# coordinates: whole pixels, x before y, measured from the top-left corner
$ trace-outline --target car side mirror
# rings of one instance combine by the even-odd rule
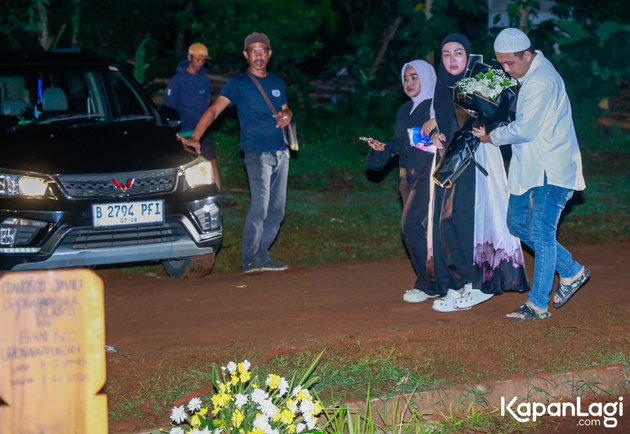
[[[160,110],[163,120],[172,128],[179,129],[181,126],[181,119],[179,113],[176,109],[169,107],[163,106]]]

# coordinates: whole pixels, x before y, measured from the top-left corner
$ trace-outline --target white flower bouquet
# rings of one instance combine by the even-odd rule
[[[488,131],[512,121],[515,117],[515,111],[518,92],[518,81],[509,77],[500,69],[494,69],[478,60],[468,71],[465,78],[457,82],[453,90],[455,108],[460,128],[471,125],[472,121],[485,125]]]
[[[462,93],[467,94],[477,94],[496,102],[497,97],[502,93],[504,89],[514,86],[518,84],[517,80],[507,76],[503,70],[497,69],[489,68],[485,71],[479,72],[473,77],[465,78],[457,82],[457,90]]]
[[[318,378],[312,376],[314,369],[322,354],[321,353],[300,380],[296,381],[295,376],[289,381],[285,378],[271,373],[261,382],[257,376],[252,376],[250,363],[246,360],[238,363],[230,362],[219,369],[213,366],[213,383],[215,391],[211,396],[207,405],[201,398],[194,398],[185,406],[173,407],[170,417],[174,425],[169,431],[161,429],[153,433],[185,434],[281,434],[318,433],[322,431],[316,428],[317,422],[316,418],[323,410],[321,402],[308,390]]]

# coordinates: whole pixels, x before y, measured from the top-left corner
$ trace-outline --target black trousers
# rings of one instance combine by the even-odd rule
[[[427,269],[427,259],[428,254],[427,243],[427,220],[429,204],[429,180],[420,179],[413,188],[409,189],[406,180],[403,178],[400,185],[400,191],[403,201],[403,212],[401,221],[402,237],[416,275],[415,289],[421,290],[431,295],[437,294],[435,281],[431,277]]]

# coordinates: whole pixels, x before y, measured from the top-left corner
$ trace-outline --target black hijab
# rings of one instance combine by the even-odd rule
[[[445,37],[441,43],[440,52],[440,57],[433,103],[437,122],[439,130],[446,136],[446,145],[448,146],[454,135],[459,129],[455,115],[452,93],[449,87],[454,86],[455,83],[464,77],[465,71],[457,75],[450,74],[444,66],[442,59],[442,50],[445,44],[452,42],[460,43],[464,48],[468,59],[472,52],[472,46],[467,37],[459,33],[452,33]]]

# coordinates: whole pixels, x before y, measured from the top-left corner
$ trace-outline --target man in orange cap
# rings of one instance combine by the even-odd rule
[[[206,46],[202,43],[197,42],[190,45],[187,58],[179,63],[175,74],[168,83],[165,100],[166,105],[175,109],[179,112],[182,124],[181,130],[179,134],[185,137],[190,137],[197,123],[212,101],[212,83],[207,74],[205,64],[210,57]],[[221,191],[221,184],[217,161],[217,156],[211,132],[207,131],[200,140],[201,145],[199,153],[211,162],[217,185]],[[235,205],[234,201],[221,195],[220,201],[223,206]]]

